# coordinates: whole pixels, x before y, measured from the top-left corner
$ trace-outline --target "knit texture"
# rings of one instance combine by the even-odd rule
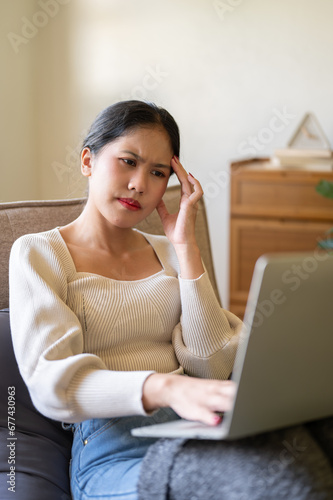
[[[140,500],[285,500],[333,500],[333,471],[327,455],[303,425],[229,442],[174,439],[159,440],[149,448],[143,460],[138,488]],[[324,434],[328,432],[328,426],[332,424],[332,419],[317,424]]]
[[[155,252],[161,264],[161,271],[147,278],[134,281],[120,281],[87,272],[77,272],[68,248],[56,227],[51,231],[23,236],[13,244],[10,261],[10,299],[11,325],[14,348],[20,370],[35,405],[40,412],[53,419],[69,422],[77,422],[92,418],[104,418],[145,413],[141,400],[143,383],[151,373],[186,373],[203,377],[228,378],[232,369],[242,322],[219,306],[206,272],[197,280],[183,280],[179,275],[178,261],[172,246],[166,237],[142,233]]]

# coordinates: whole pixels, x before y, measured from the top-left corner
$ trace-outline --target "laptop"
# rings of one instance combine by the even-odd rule
[[[239,347],[237,351],[232,378],[238,386],[232,409],[224,413],[222,421],[217,427],[182,419],[154,425],[147,425],[131,430],[134,436],[203,439],[236,439],[333,415],[333,255],[316,251],[312,253],[292,254],[269,254],[261,256],[256,263],[252,279]]]

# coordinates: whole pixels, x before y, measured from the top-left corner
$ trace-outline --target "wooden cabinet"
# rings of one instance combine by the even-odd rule
[[[259,256],[265,253],[279,252],[314,251],[317,247],[318,240],[323,239],[325,231],[333,226],[333,201],[323,197],[316,192],[315,187],[321,179],[333,181],[333,171],[316,171],[275,167],[268,161],[255,161],[253,162],[236,162],[231,165],[231,209],[230,232],[230,310],[239,316],[243,316],[255,263]]]

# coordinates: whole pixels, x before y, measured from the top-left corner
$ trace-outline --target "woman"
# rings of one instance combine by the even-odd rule
[[[41,233],[22,236],[13,245],[10,262],[10,292],[11,324],[15,351],[21,373],[28,387],[33,403],[44,415],[69,424],[74,431],[71,467],[71,488],[74,499],[157,500],[161,498],[215,500],[219,498],[255,499],[280,498],[282,483],[289,498],[324,499],[302,460],[316,458],[316,470],[329,474],[324,459],[313,440],[303,431],[286,431],[230,444],[182,440],[135,439],[130,432],[133,427],[185,417],[215,426],[220,420],[218,413],[230,409],[235,388],[228,378],[232,370],[242,322],[219,306],[202,263],[194,232],[197,204],[203,194],[200,184],[179,162],[179,131],[174,120],[167,111],[139,101],[127,101],[110,106],[98,116],[84,142],[81,157],[81,172],[89,181],[89,197],[81,215],[69,225]],[[182,185],[179,212],[170,216],[162,200],[170,176],[174,171]],[[167,237],[149,235],[134,229],[135,225],[157,208]],[[289,483],[285,464],[292,464],[289,456],[276,466],[276,457],[282,457],[281,442],[295,443],[301,471],[293,464]],[[298,496],[294,485],[302,486],[305,496]],[[265,470],[270,463],[275,468]]]
[[[131,439],[130,429],[147,423],[183,417],[215,425],[221,420],[217,413],[229,409],[234,391],[233,383],[227,380],[232,370],[241,322],[237,317],[219,307],[202,262],[194,231],[197,205],[203,193],[199,182],[183,168],[179,160],[179,132],[176,122],[166,110],[138,101],[127,101],[110,106],[97,117],[83,145],[81,157],[81,172],[89,181],[89,196],[82,214],[69,225],[42,233],[24,236],[15,242],[11,254],[10,277],[13,340],[19,366],[34,403],[41,413],[54,419],[75,424],[72,466],[72,488],[74,498],[98,498],[105,495],[131,499],[137,498],[137,483],[142,459],[153,440]],[[162,200],[170,175],[177,174],[182,190],[179,213],[170,216]],[[133,228],[156,208],[161,218],[166,237],[147,235]],[[190,374],[208,378],[184,377],[184,371]]]

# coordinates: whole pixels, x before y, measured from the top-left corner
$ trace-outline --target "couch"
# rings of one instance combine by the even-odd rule
[[[53,421],[40,414],[34,407],[18,369],[13,351],[10,332],[9,311],[8,261],[11,247],[14,241],[23,234],[45,231],[55,227],[64,225],[75,219],[81,212],[84,206],[85,199],[49,201],[27,201],[0,204],[0,273],[1,277],[0,296],[0,364],[1,368],[0,389],[0,500],[67,500],[71,499],[68,472],[72,439],[71,432],[64,430],[60,422]],[[199,207],[196,228],[197,238],[205,265],[210,277],[218,298],[218,291],[215,278],[204,204],[201,200]],[[162,226],[156,211],[137,227],[141,230],[155,234],[163,234]],[[179,186],[168,188],[164,199],[170,211],[175,212],[178,206],[179,196]]]

